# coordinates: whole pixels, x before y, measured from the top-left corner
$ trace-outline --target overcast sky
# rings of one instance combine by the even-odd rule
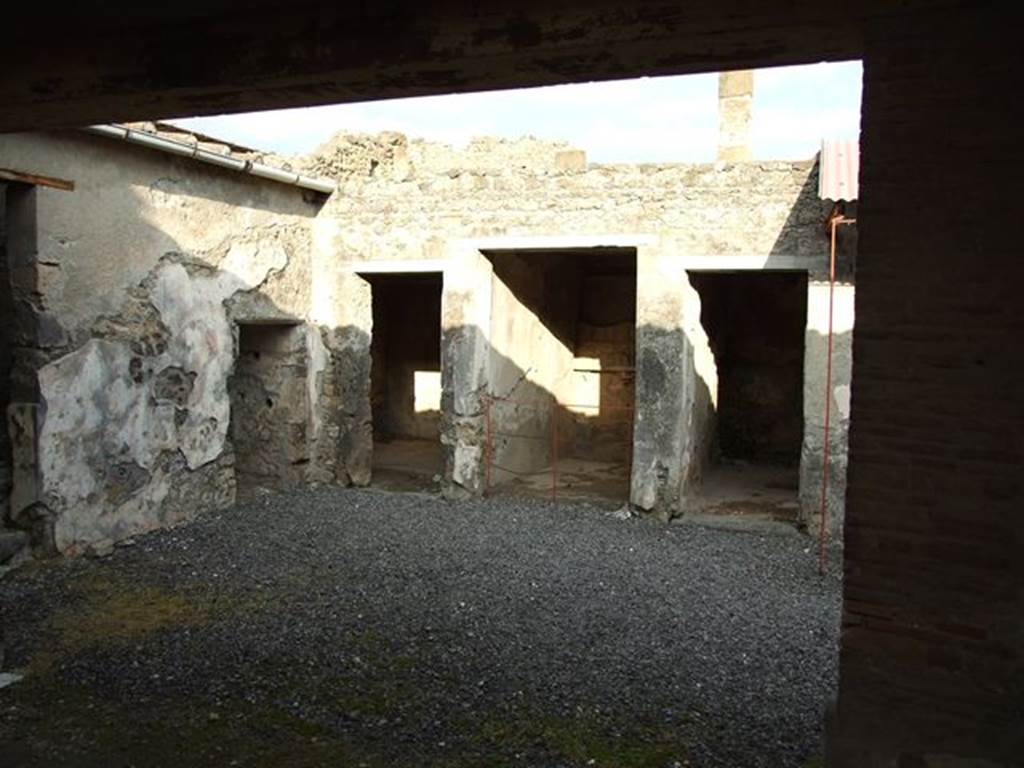
[[[375,132],[393,129],[411,136],[463,146],[473,136],[491,135],[512,138],[526,135],[563,140],[586,151],[591,162],[694,162],[714,160],[717,128],[717,74],[651,78],[472,94],[440,96],[178,120],[174,123],[259,149],[287,154],[311,151],[337,131]],[[765,69],[756,71],[752,139],[756,159],[805,159],[818,150],[822,138],[856,138],[859,133],[861,86],[860,62]]]

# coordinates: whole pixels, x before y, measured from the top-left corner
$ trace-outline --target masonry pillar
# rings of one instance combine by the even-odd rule
[[[475,248],[468,244],[454,243],[448,249],[442,293],[441,397],[441,441],[445,459],[444,492],[447,497],[482,494],[485,489],[484,465],[486,436],[485,397],[488,393],[490,349],[491,301],[493,270],[490,262]]]
[[[754,74],[751,69],[719,73],[719,100],[718,104],[719,132],[717,159],[723,162],[738,162],[747,161],[752,158],[750,139],[750,130],[752,114]]]
[[[1024,274],[1018,212],[1024,153],[1017,116],[1019,77],[1024,68],[1021,19],[996,5],[967,4],[962,9],[893,16],[866,31],[855,336],[838,707],[828,733],[832,768],[931,767],[1018,765],[1024,750],[1024,346],[1024,315],[1020,295]]]
[[[821,504],[821,488],[824,477],[824,437],[825,404],[829,405],[829,479],[826,500],[826,528],[830,536],[841,532],[847,481],[849,420],[850,416],[853,335],[854,331],[854,286],[848,282],[836,284],[833,295],[832,378],[830,393],[826,391],[828,345],[829,287],[827,277],[810,275],[807,286],[807,316],[805,333],[803,399],[803,435],[800,460],[799,491],[801,518],[804,524],[816,526]]]
[[[665,519],[683,510],[688,489],[699,482],[708,452],[707,436],[713,425],[713,401],[717,388],[713,358],[700,322],[700,298],[689,282],[682,257],[675,255],[672,245],[663,242],[637,249],[636,409],[630,501],[634,506]]]
[[[310,394],[316,427],[311,444],[311,477],[327,482],[367,486],[371,479],[372,435],[370,400],[370,347],[372,327],[372,299],[370,285],[348,267],[355,254],[346,254],[337,220],[320,216],[314,223],[312,270],[313,278],[309,333],[320,337],[310,339],[310,349],[321,372],[319,384],[313,381]]]

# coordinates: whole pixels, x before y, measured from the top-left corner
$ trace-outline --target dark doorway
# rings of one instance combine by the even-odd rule
[[[15,182],[0,182],[0,529],[9,522],[9,503],[14,481],[12,445],[7,423],[8,406],[13,403],[38,401],[37,384],[33,351],[37,341],[37,333],[34,302],[27,299],[32,296],[32,267],[38,253],[36,208],[38,192],[34,186]],[[16,302],[16,295],[23,299]]]
[[[14,307],[7,247],[7,194],[9,185],[0,181],[0,420],[0,483],[0,529],[5,524],[8,508],[8,502],[12,484],[12,457],[6,421],[7,407],[11,401],[11,381],[14,317]]]
[[[796,498],[803,431],[803,368],[806,319],[807,275],[802,272],[694,272],[689,278],[701,297],[701,321],[715,359],[718,378],[716,425],[711,451],[713,462],[702,489],[706,509],[732,513],[769,512],[772,516],[795,520],[798,508]]]
[[[373,434],[373,484],[395,490],[436,491],[442,470],[440,426],[441,368],[440,362],[442,275],[438,273],[367,275],[371,284],[373,323],[371,346],[371,403]]]

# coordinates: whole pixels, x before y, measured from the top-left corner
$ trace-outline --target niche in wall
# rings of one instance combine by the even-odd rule
[[[263,491],[281,490],[302,483],[309,458],[308,432],[309,414],[307,379],[306,327],[298,324],[238,323],[238,357],[229,384],[231,411],[230,435],[235,454],[235,468],[238,499],[243,500]]]

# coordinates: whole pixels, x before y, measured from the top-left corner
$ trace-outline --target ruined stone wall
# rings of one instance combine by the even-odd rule
[[[309,431],[311,407],[308,390],[309,369],[306,342],[306,332],[317,333],[304,325],[258,324],[247,323],[238,326],[238,356],[228,383],[231,410],[229,435],[234,452],[235,482],[238,499],[247,499],[258,493],[298,486],[306,479],[305,470],[310,459]]]
[[[817,198],[815,163],[774,161],[728,164],[602,165],[557,161],[570,148],[527,141],[524,149],[516,142],[489,140],[487,160],[474,166],[479,151],[455,152],[419,142],[409,143],[400,133],[377,136],[338,137],[309,162],[308,170],[337,178],[341,187],[325,207],[322,217],[335,220],[330,243],[341,261],[371,259],[427,259],[440,257],[447,240],[490,236],[648,234],[668,239],[673,254],[696,256],[736,255],[800,257],[820,275],[826,266],[820,225],[829,207]],[[373,156],[354,174],[346,161],[349,151]]]
[[[346,270],[365,263],[429,262],[442,264],[475,242],[558,237],[570,248],[573,238],[638,235],[653,243],[640,268],[655,270],[647,276],[638,272],[638,286],[652,286],[649,298],[674,291],[666,310],[637,308],[637,363],[652,375],[637,374],[638,401],[648,412],[637,415],[636,446],[644,461],[634,464],[633,502],[646,509],[677,510],[689,484],[698,483],[707,459],[699,435],[713,428],[713,403],[699,322],[699,298],[684,277],[689,266],[735,268],[805,269],[815,281],[827,276],[827,242],[821,230],[829,205],[817,198],[817,172],[813,162],[763,162],[686,165],[588,165],[583,154],[567,146],[535,141],[480,140],[461,151],[406,139],[399,134],[335,137],[310,160],[308,171],[337,178],[341,186],[315,222],[318,258]],[[318,286],[321,306],[344,301],[345,291],[340,282]],[[483,439],[464,424],[459,438],[450,433],[448,442],[465,439],[475,446]],[[488,333],[489,321],[478,328],[459,329],[466,336]],[[671,285],[653,288],[666,275],[673,275]],[[676,437],[662,435],[667,420]],[[356,425],[353,441],[365,443]]]
[[[572,401],[578,295],[579,274],[550,275],[543,282],[544,322],[570,325],[551,334],[564,349],[564,362],[530,374],[538,349],[514,341],[531,326],[496,328],[514,313],[500,306],[510,295],[481,252],[480,239],[561,237],[569,249],[573,239],[635,233],[652,244],[638,261],[636,344],[638,402],[633,501],[645,509],[674,510],[703,470],[701,434],[711,428],[714,407],[706,339],[699,327],[699,299],[685,279],[692,262],[737,259],[823,274],[824,250],[819,228],[826,207],[817,198],[813,163],[634,166],[588,166],[579,150],[542,141],[479,140],[463,151],[408,141],[398,134],[337,138],[309,161],[307,171],[335,176],[341,187],[320,212],[299,191],[90,136],[72,132],[3,138],[0,161],[30,158],[35,171],[76,179],[76,192],[32,191],[32,241],[20,245],[18,346],[13,381],[19,391],[11,416],[21,493],[16,501],[20,521],[65,551],[193,514],[173,497],[179,487],[200,498],[199,507],[219,506],[230,500],[236,471],[230,433],[228,381],[235,353],[234,323],[311,321],[305,352],[309,424],[304,437],[303,477],[312,482],[367,483],[372,445],[370,380],[373,315],[369,283],[356,273],[362,263],[444,272],[442,384],[449,412],[442,409],[441,428],[451,485],[479,491],[485,432],[480,395],[528,391],[533,398]],[[565,450],[575,443],[572,418],[558,432]],[[619,420],[606,433],[627,435],[630,426]],[[543,434],[546,415],[531,425]]]
[[[304,318],[308,310],[310,286],[310,220],[315,211],[298,190],[76,132],[4,136],[0,142],[0,164],[75,180],[74,192],[35,189],[35,246],[21,255],[20,288],[28,316],[15,365],[37,390],[35,397],[22,391],[10,411],[16,470],[12,515],[19,526],[34,528],[37,543],[68,553],[188,518],[205,509],[222,507],[234,499],[233,455],[228,434],[229,417],[228,378],[235,362],[234,321]]]

